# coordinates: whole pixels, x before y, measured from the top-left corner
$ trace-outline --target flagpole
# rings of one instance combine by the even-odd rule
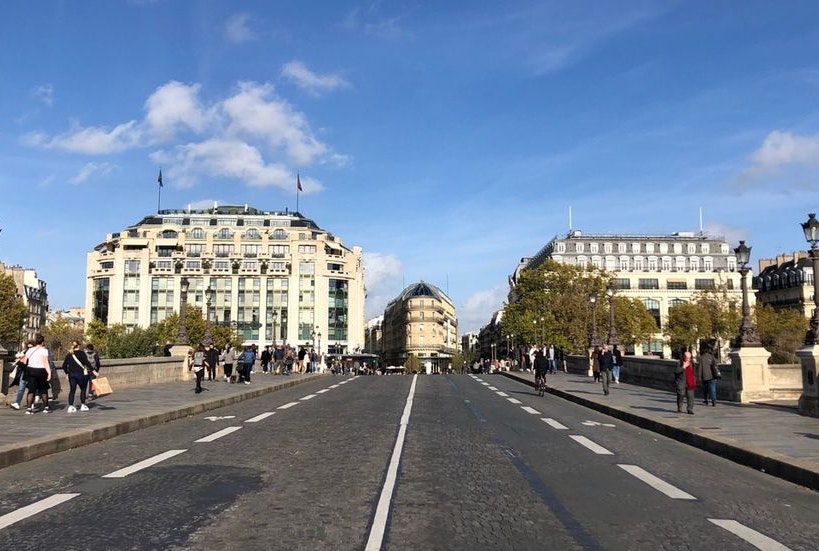
[[[302,186],[300,180],[300,175],[297,171],[297,198],[296,213],[299,213],[299,195],[302,190]]]
[[[160,168],[158,179],[158,201],[157,214],[159,214],[161,210],[161,190],[163,186],[162,177],[162,172]]]

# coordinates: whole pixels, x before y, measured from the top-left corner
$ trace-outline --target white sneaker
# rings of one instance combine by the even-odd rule
[[[16,410],[19,410],[20,408],[20,407],[19,403],[15,402],[10,404],[10,407]]]
[[[73,413],[77,411],[76,407],[72,405],[69,405],[67,409],[67,413]]]
[[[80,411],[89,411],[89,407],[85,404],[82,404],[80,407]]]
[[[248,381],[244,381],[244,384],[247,385],[252,384]]]

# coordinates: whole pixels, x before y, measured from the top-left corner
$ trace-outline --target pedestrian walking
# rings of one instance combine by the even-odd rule
[[[701,382],[704,401],[705,405],[708,405],[710,400],[711,405],[715,407],[716,398],[717,382],[719,372],[715,358],[708,348],[703,348],[699,358],[699,362],[697,366],[698,378]]]
[[[193,371],[195,375],[195,393],[202,393],[202,388],[201,384],[204,377],[206,358],[206,353],[205,348],[201,343],[193,353],[192,362],[189,369]]]
[[[610,384],[612,379],[613,361],[613,356],[607,345],[603,345],[600,351],[599,367],[600,371],[600,376],[602,383],[604,395],[610,395]]]
[[[260,357],[261,364],[262,368],[262,372],[266,374],[270,372],[271,363],[272,355],[270,349],[270,347],[266,345],[263,350]]]
[[[94,344],[88,343],[85,348],[85,352],[89,362],[93,369],[89,374],[88,385],[86,393],[89,398],[93,400],[97,397],[93,389],[92,383],[95,378],[99,377],[99,373],[101,368],[101,363],[99,355],[95,351]]]
[[[208,381],[215,381],[217,377],[216,373],[219,361],[219,352],[213,344],[211,343],[205,346],[205,365],[207,373],[207,377]]]
[[[622,356],[621,352],[618,348],[618,344],[614,344],[612,350],[613,366],[612,373],[615,384],[619,384],[620,380],[620,371],[622,364]]]
[[[92,366],[84,350],[82,350],[79,341],[72,341],[71,348],[65,357],[63,362],[62,367],[68,378],[69,386],[68,404],[67,413],[73,413],[77,411],[74,403],[77,387],[80,391],[80,411],[89,411],[86,401],[90,374],[95,372],[94,366]]]
[[[226,381],[232,381],[233,369],[234,364],[235,360],[235,350],[231,344],[227,344],[226,348],[222,353],[220,359],[223,365],[224,379]]]
[[[599,361],[600,357],[600,346],[595,345],[592,351],[591,356],[592,367],[594,383],[600,381],[600,365]]]
[[[696,380],[691,359],[691,352],[685,351],[681,360],[675,370],[675,381],[677,396],[677,413],[682,413],[682,409],[683,401],[686,400],[687,410],[687,414],[694,414],[694,391],[696,387]]]
[[[249,384],[253,366],[255,362],[255,356],[251,347],[246,346],[243,351],[239,359],[239,367],[238,372],[239,378],[237,382],[242,382],[245,384]]]
[[[12,387],[16,385],[19,385],[15,401],[9,405],[12,409],[19,410],[26,391],[27,383],[27,367],[25,361],[25,352],[18,352],[15,356],[15,361],[14,368],[16,369],[16,373],[14,379],[9,386]],[[34,340],[29,340],[26,344],[27,350],[34,346]]]
[[[29,390],[28,397],[28,405],[26,414],[31,414],[35,413],[34,401],[38,395],[43,403],[42,413],[50,413],[48,390],[49,390],[49,383],[52,378],[52,371],[50,359],[50,354],[44,344],[45,339],[42,334],[36,334],[34,341],[34,346],[27,351],[23,359],[27,366],[28,386]]]

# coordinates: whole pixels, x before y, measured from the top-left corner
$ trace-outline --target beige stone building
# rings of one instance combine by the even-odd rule
[[[418,358],[423,366],[428,363],[432,372],[440,372],[448,368],[454,354],[458,351],[457,320],[455,308],[448,296],[434,285],[422,281],[409,286],[396,298],[388,304],[385,310],[382,331],[384,353],[387,365],[405,365],[410,354]]]
[[[266,344],[285,341],[295,345],[315,344],[323,354],[331,350],[341,353],[364,347],[365,292],[361,248],[344,246],[341,239],[297,213],[263,211],[245,206],[222,206],[204,210],[164,210],[118,232],[109,234],[87,257],[86,312],[107,324],[147,327],[178,311],[181,303],[181,281],[183,277],[190,283],[186,301],[206,312],[206,289],[212,289],[209,318],[216,323],[232,325],[247,343]]]
[[[11,275],[14,280],[17,290],[17,294],[23,298],[24,303],[28,309],[28,317],[24,326],[21,331],[19,344],[21,349],[26,341],[33,338],[45,326],[49,307],[46,283],[39,279],[35,270],[18,266],[9,266],[0,262],[0,274]]]
[[[669,309],[678,304],[690,301],[695,293],[706,289],[725,288],[730,300],[741,306],[741,281],[733,248],[724,238],[709,236],[703,233],[679,232],[668,235],[584,234],[577,229],[562,236],[553,238],[534,257],[522,259],[515,272],[510,278],[510,299],[513,298],[515,281],[523,270],[539,266],[549,258],[560,263],[578,266],[593,266],[614,274],[613,284],[620,295],[641,300],[658,324],[658,333],[633,352],[656,354],[668,358],[672,352],[662,336],[662,329],[667,321]],[[753,304],[753,293],[749,293],[749,302]]]

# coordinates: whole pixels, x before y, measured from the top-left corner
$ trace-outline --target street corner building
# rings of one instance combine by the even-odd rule
[[[431,373],[444,372],[449,368],[453,357],[458,351],[457,320],[455,308],[450,298],[440,289],[434,285],[422,281],[408,286],[401,294],[387,305],[383,316],[382,335],[383,354],[388,364],[400,366],[405,365],[410,355],[416,356],[422,368],[428,366]]]
[[[261,211],[247,206],[216,206],[205,210],[162,210],[119,232],[111,233],[87,255],[85,308],[88,320],[98,320],[108,325],[121,324],[131,327],[147,327],[179,311],[182,303],[182,278],[188,281],[187,303],[203,310],[203,318],[234,327],[246,343],[260,345],[285,341],[294,345],[311,344],[315,334],[324,335],[326,348],[341,353],[362,347],[364,343],[365,293],[361,247],[345,247],[339,238],[298,213]],[[210,289],[211,299],[206,303],[206,289]]]

